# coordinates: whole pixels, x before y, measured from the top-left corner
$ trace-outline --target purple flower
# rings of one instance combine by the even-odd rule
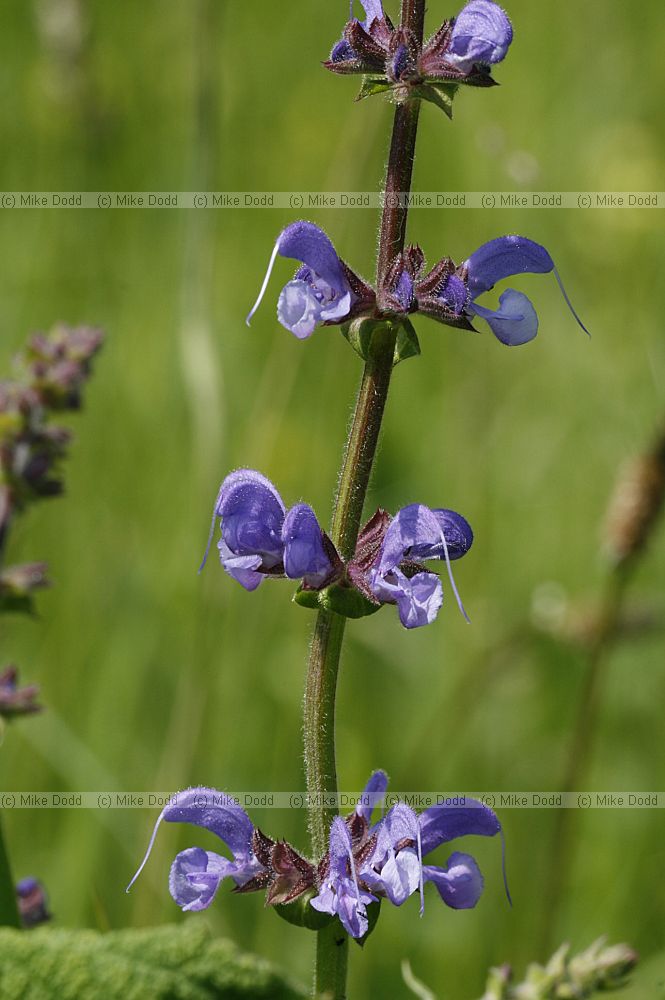
[[[283,288],[278,301],[277,315],[279,322],[299,339],[307,339],[319,324],[340,324],[373,305],[374,293],[339,257],[327,235],[312,223],[300,221],[287,226],[277,239],[259,295],[247,318],[248,325],[265,293],[277,255],[300,261],[302,265],[296,272],[294,279]]]
[[[26,929],[30,929],[50,920],[52,915],[49,910],[47,894],[41,882],[33,877],[26,877],[18,882],[16,886],[16,895],[18,908],[22,926]]]
[[[218,836],[232,854],[232,859],[195,847],[179,852],[171,866],[169,884],[170,895],[183,911],[200,911],[210,906],[223,880],[229,877],[235,884],[234,892],[245,893],[267,889],[266,903],[270,905],[290,902],[312,887],[315,879],[314,868],[288,844],[271,840],[255,827],[249,817],[234,798],[215,789],[199,787],[175,794],[157,819],[144,859],[127,887],[127,893],[141,873],[149,858],[161,821],[190,823],[206,829]]]
[[[39,690],[38,686],[34,685],[19,687],[18,678],[18,670],[15,666],[9,665],[0,672],[0,717],[10,718],[21,715],[31,714],[41,711],[41,707],[37,701]]]
[[[205,910],[212,902],[223,880],[230,877],[238,894],[266,889],[267,905],[288,904],[307,892],[304,901],[320,912],[338,918],[349,935],[361,939],[369,929],[367,906],[385,898],[398,907],[419,890],[423,914],[424,884],[432,881],[444,903],[458,910],[476,906],[484,884],[475,859],[455,851],[444,866],[425,865],[422,860],[439,846],[466,835],[502,836],[501,824],[491,809],[472,799],[437,805],[419,814],[400,802],[372,826],[372,812],[384,796],[388,780],[384,771],[373,772],[354,810],[347,818],[336,817],[330,826],[329,849],[316,867],[286,842],[272,840],[255,827],[235,798],[211,788],[192,788],[173,796],[158,818],[144,858],[128,886],[129,891],[145,867],[162,821],[191,823],[215,833],[232,854],[231,859],[196,847],[180,852],[172,863],[169,881],[170,894],[183,911]]]
[[[513,39],[513,32],[511,22],[502,8],[490,0],[471,0],[454,20],[446,58],[453,65],[465,72],[470,71],[475,64],[494,64],[503,60]]]
[[[461,611],[468,620],[455,584],[450,564],[451,560],[460,558],[468,551],[473,541],[473,533],[467,521],[454,511],[443,509],[433,510],[423,505],[413,504],[400,510],[388,526],[378,557],[369,575],[370,585],[373,594],[380,601],[397,605],[401,622],[408,629],[431,623],[436,617],[443,601],[443,592],[440,578],[417,564],[422,560],[444,558],[453,591]]]
[[[371,825],[371,817],[374,806],[387,787],[387,777],[383,771],[377,771],[371,776],[354,813],[345,820],[337,817],[331,827],[329,853],[320,866],[319,893],[310,903],[315,909],[338,916],[347,932],[355,938],[362,938],[368,928],[367,905],[384,897],[398,907],[417,891],[420,895],[422,915],[424,907],[424,886],[428,881],[434,884],[443,902],[455,909],[466,909],[476,905],[483,889],[483,880],[475,858],[455,851],[443,866],[423,865],[423,858],[441,845],[466,835],[493,836],[501,832],[500,822],[492,810],[476,800],[466,799],[460,804],[434,806],[419,814],[403,803],[397,803],[377,824]]]
[[[506,346],[517,346],[534,339],[538,331],[538,317],[527,295],[509,288],[500,296],[498,309],[490,309],[477,303],[477,298],[505,278],[524,273],[554,273],[568,307],[582,329],[588,332],[569,299],[559,274],[548,251],[537,243],[524,237],[511,235],[497,238],[484,244],[457,268],[447,257],[415,286],[419,311],[449,325],[470,327],[471,322],[476,315],[486,321],[497,338]]]
[[[221,485],[214,508],[208,543],[200,571],[205,564],[213,537],[216,518],[221,518],[221,538],[217,544],[223,568],[248,591],[254,591],[267,575],[284,576],[293,579],[303,579],[307,586],[318,588],[334,574],[336,555],[334,548],[322,531],[311,507],[298,503],[287,512],[281,497],[271,482],[257,471],[242,468],[228,475]]]
[[[242,887],[264,870],[253,850],[254,827],[249,817],[235,799],[213,789],[198,787],[176,794],[162,811],[156,822],[144,859],[127,887],[128,892],[146,865],[162,821],[188,823],[202,827],[216,834],[232,853],[232,860],[215,853],[194,847],[178,853],[171,867],[169,883],[170,894],[183,911],[196,911],[208,908],[222,881],[230,877],[237,887]]]
[[[348,934],[355,938],[362,938],[369,928],[366,907],[369,903],[377,901],[377,897],[360,887],[354,859],[351,835],[345,821],[339,816],[333,820],[330,832],[328,863],[324,865],[325,874],[320,886],[318,895],[310,901],[313,908],[338,917]]]

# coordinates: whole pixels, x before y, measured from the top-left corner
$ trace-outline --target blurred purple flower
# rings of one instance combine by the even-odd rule
[[[320,527],[312,508],[305,504],[297,504],[287,512],[279,493],[268,479],[255,470],[240,469],[227,476],[221,485],[215,505],[207,547],[199,572],[205,564],[214,532],[215,520],[219,517],[221,524],[221,537],[218,543],[220,560],[225,570],[247,590],[252,591],[269,575],[300,579],[313,588],[321,587],[335,572],[337,557],[333,546]]]
[[[484,244],[457,268],[450,259],[444,258],[423,278],[416,283],[418,311],[449,325],[469,327],[475,315],[485,320],[497,338],[506,346],[517,346],[534,339],[538,331],[538,317],[528,296],[509,288],[500,296],[498,309],[493,310],[478,304],[477,298],[505,278],[525,273],[554,273],[568,307],[582,329],[589,332],[572,306],[551,256],[544,247],[524,237],[511,235],[497,238]]]
[[[16,886],[16,895],[21,923],[25,929],[29,929],[49,921],[52,917],[48,907],[48,899],[44,888],[40,881],[32,877],[26,877],[18,882]]]
[[[387,528],[377,560],[369,575],[371,589],[375,597],[383,602],[396,604],[402,624],[408,629],[431,623],[436,617],[443,601],[442,583],[437,575],[426,571],[418,565],[421,560],[444,559],[453,591],[462,614],[468,619],[455,584],[450,563],[466,554],[473,542],[473,534],[470,525],[462,516],[450,510],[440,509],[433,510],[423,505],[413,504],[400,510]]]
[[[291,281],[283,288],[278,301],[277,315],[279,322],[299,339],[307,339],[319,324],[340,324],[371,307],[374,301],[374,293],[339,257],[327,235],[312,223],[300,221],[287,226],[277,239],[259,295],[247,318],[248,324],[263,299],[277,255],[298,260],[302,264]]]
[[[42,710],[37,701],[39,693],[39,687],[35,685],[30,685],[23,687],[19,687],[18,680],[18,669],[11,664],[0,673],[0,717],[10,718],[21,715],[33,714]]]

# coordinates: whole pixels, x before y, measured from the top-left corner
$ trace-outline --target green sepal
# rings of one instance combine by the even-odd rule
[[[319,599],[319,592],[314,590],[305,589],[300,585],[293,596],[293,601],[299,605],[313,610],[317,610],[320,608]]]
[[[324,609],[335,613],[346,618],[357,619],[371,615],[380,610],[381,605],[373,603],[357,590],[351,587],[334,584],[320,592],[319,603]]]
[[[366,75],[362,79],[360,91],[355,100],[359,101],[368,97],[388,92],[393,89],[393,84],[384,77],[377,77]]]
[[[402,361],[420,354],[420,347],[416,332],[410,320],[406,317],[401,317],[397,319],[377,319],[369,317],[359,317],[341,326],[342,334],[361,358],[366,361],[371,359],[378,347],[379,349],[385,333],[396,334],[393,366]]]
[[[360,938],[354,939],[359,946],[363,947],[371,933],[374,931],[380,915],[381,905],[380,901],[369,904],[366,908],[366,912],[368,920],[368,928],[364,935]]]
[[[400,322],[399,328],[397,334],[393,366],[395,366],[403,360],[420,355],[421,351],[419,342],[415,328],[409,319],[405,317]]]
[[[373,603],[352,587],[334,584],[320,591],[309,590],[299,586],[293,597],[294,602],[304,607],[316,610],[323,609],[333,612],[343,617],[357,619],[371,615],[380,609],[381,605]]]
[[[335,919],[331,914],[320,912],[310,905],[310,901],[317,895],[316,889],[310,889],[291,902],[273,906],[274,911],[283,919],[293,925],[303,927],[315,931],[322,929]]]
[[[451,84],[433,83],[428,83],[413,88],[412,93],[413,98],[419,98],[433,104],[441,109],[445,113],[448,118],[452,120],[453,114],[453,98],[456,87],[451,88]]]

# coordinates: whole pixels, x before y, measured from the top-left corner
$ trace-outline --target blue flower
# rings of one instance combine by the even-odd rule
[[[286,284],[279,296],[277,314],[279,322],[299,339],[307,339],[319,324],[340,324],[373,306],[374,292],[339,257],[327,235],[318,227],[308,222],[300,221],[287,226],[280,234],[275,244],[259,295],[247,318],[248,325],[265,293],[277,255],[298,260],[302,265],[296,272],[294,279]]]
[[[256,856],[253,847],[254,826],[249,817],[236,800],[211,788],[196,787],[174,795],[158,817],[144,858],[128,886],[129,891],[147,863],[159,828],[163,821],[188,823],[205,828],[217,835],[232,853],[232,860],[213,852],[194,847],[179,853],[172,864],[169,879],[169,890],[175,902],[185,911],[197,911],[205,909],[210,905],[224,879],[231,878],[237,887],[241,887],[257,877],[265,869]]]
[[[424,858],[439,846],[466,835],[502,836],[501,824],[492,810],[476,800],[465,798],[460,804],[436,805],[418,814],[404,803],[396,803],[382,819],[372,825],[372,813],[384,796],[389,779],[380,769],[372,774],[353,812],[345,818],[335,817],[330,828],[329,849],[316,865],[304,858],[288,842],[272,840],[256,828],[247,814],[233,797],[208,787],[191,788],[172,797],[157,819],[146,854],[128,886],[129,891],[145,867],[162,821],[189,823],[213,832],[227,848],[232,858],[195,847],[179,852],[170,868],[169,891],[183,911],[200,911],[210,906],[224,879],[231,879],[237,893],[265,890],[267,905],[288,904],[309,892],[309,906],[337,918],[349,935],[360,940],[369,927],[367,907],[384,899],[399,907],[412,895],[419,891],[421,916],[424,908],[424,885],[433,882],[443,902],[456,910],[475,906],[483,890],[483,878],[472,856],[454,851],[443,866],[424,864]]]
[[[497,238],[484,244],[457,268],[450,259],[444,258],[423,278],[417,280],[415,289],[419,311],[449,325],[472,328],[471,322],[476,316],[485,320],[496,337],[506,346],[517,346],[534,339],[538,331],[538,316],[527,295],[509,288],[500,295],[498,310],[480,305],[477,300],[482,294],[492,289],[497,282],[511,276],[526,273],[554,273],[568,307],[582,329],[588,332],[572,305],[551,256],[543,246],[525,237],[509,235]]]
[[[216,520],[220,518],[221,536],[218,545],[220,560],[226,572],[249,591],[255,590],[267,576],[285,576],[292,579],[302,579],[313,588],[319,587],[334,574],[336,553],[332,544],[322,532],[313,510],[307,504],[297,504],[288,511],[274,485],[256,470],[240,469],[228,475],[221,485],[215,504],[208,543],[201,568],[205,565],[212,540]]]
[[[468,620],[455,584],[450,563],[466,554],[473,542],[473,534],[470,525],[459,513],[444,509],[431,509],[421,504],[412,504],[400,510],[387,528],[378,557],[369,575],[371,589],[375,597],[383,602],[396,604],[402,624],[408,629],[431,623],[436,617],[443,602],[443,590],[439,577],[418,565],[421,560],[441,559],[445,561],[451,585],[461,611]]]
[[[387,788],[387,777],[384,771],[377,771],[371,776],[354,813],[345,820],[337,817],[331,826],[329,854],[320,867],[319,895],[311,900],[313,908],[338,916],[346,931],[355,938],[362,938],[368,927],[367,905],[383,898],[399,907],[414,893],[419,892],[421,916],[424,909],[424,885],[429,882],[434,884],[443,902],[455,909],[473,908],[477,903],[483,890],[483,879],[475,859],[466,853],[454,852],[443,866],[425,865],[422,860],[437,847],[463,836],[471,835],[492,836],[502,833],[501,824],[493,811],[477,800],[465,799],[463,804],[433,806],[419,814],[404,803],[397,803],[377,824],[371,825],[372,810]]]

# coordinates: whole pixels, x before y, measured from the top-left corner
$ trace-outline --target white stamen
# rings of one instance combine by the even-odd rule
[[[559,285],[560,289],[569,308],[579,325],[589,337],[592,335],[583,323],[573,306],[569,298],[565,289],[561,278],[556,267],[554,267],[553,272]]]
[[[276,242],[271,255],[265,277],[256,301],[246,318],[246,324],[250,326],[250,321],[258,308],[264,295],[269,281],[276,257],[279,252],[279,238]]]
[[[131,888],[143,870],[147,862],[153,847],[157,832],[164,815],[164,810],[160,814],[157,820],[145,855],[139,867],[126,888],[126,893],[129,893]]]
[[[202,562],[198,570],[199,575],[201,573],[207,561],[213,538],[215,526],[215,521],[219,514],[219,508],[221,500],[222,491],[224,483],[222,484],[215,502],[207,544]]]
[[[470,619],[467,614],[456,586],[453,575],[449,555],[448,548],[443,530],[441,528],[441,537],[443,544],[445,560],[449,578],[459,608],[466,621],[470,624]]]

